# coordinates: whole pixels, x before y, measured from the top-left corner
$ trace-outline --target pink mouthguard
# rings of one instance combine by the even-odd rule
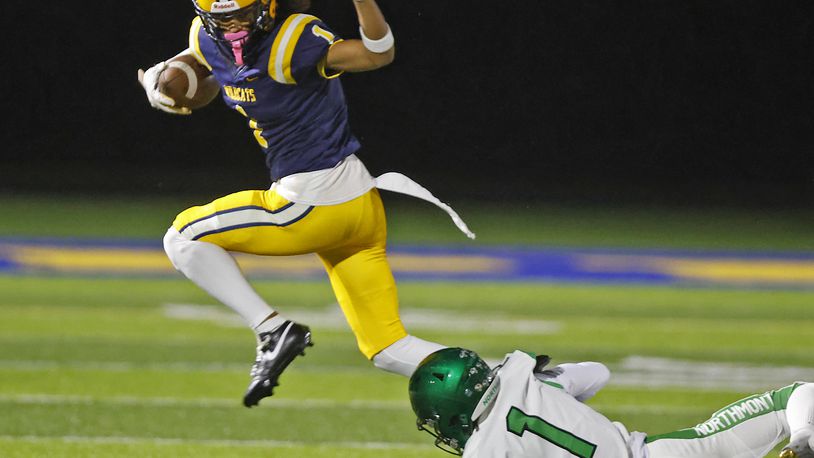
[[[248,31],[240,31],[238,32],[224,33],[224,38],[230,42],[235,59],[235,63],[238,65],[243,65],[243,47],[247,40],[248,35],[249,35]]]

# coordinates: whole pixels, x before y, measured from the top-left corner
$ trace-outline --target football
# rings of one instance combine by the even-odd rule
[[[182,54],[171,59],[167,62],[168,66],[160,75],[158,81],[158,90],[164,94],[174,99],[177,106],[187,107],[194,110],[202,107],[210,103],[220,91],[220,86],[211,74],[208,68],[197,61],[192,55]]]

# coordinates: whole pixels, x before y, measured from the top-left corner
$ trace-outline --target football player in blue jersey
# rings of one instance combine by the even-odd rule
[[[394,59],[394,38],[375,0],[352,0],[359,20],[361,39],[341,39],[321,20],[275,0],[192,0],[196,16],[190,27],[188,49],[181,51],[209,70],[220,86],[225,104],[246,118],[250,130],[264,152],[272,183],[270,189],[238,192],[180,212],[164,237],[164,248],[173,265],[190,280],[241,315],[257,335],[258,347],[244,403],[249,408],[271,394],[282,371],[312,343],[309,327],[291,321],[270,306],[248,283],[229,251],[273,256],[316,253],[324,264],[339,303],[354,334],[360,351],[381,369],[409,376],[423,358],[444,346],[408,335],[399,317],[396,287],[386,256],[386,221],[378,189],[402,192],[430,201],[447,211],[460,229],[471,238],[475,237],[452,209],[410,179],[396,172],[373,178],[355,153],[361,145],[349,128],[346,102],[338,76],[344,72],[369,71],[389,64]],[[157,90],[159,77],[169,64],[161,62],[138,74],[151,106],[170,113],[185,114],[192,112]]]

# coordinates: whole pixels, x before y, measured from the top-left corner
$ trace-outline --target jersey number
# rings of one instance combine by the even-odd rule
[[[244,109],[240,105],[236,105],[234,109],[244,116],[249,119],[249,126],[253,131],[254,136],[259,145],[263,148],[268,148],[268,143],[266,139],[262,136],[263,130],[259,128],[257,120],[250,118]]]
[[[580,458],[590,458],[594,456],[597,446],[567,431],[562,430],[538,417],[528,415],[516,407],[512,407],[507,416],[507,430],[521,438],[526,431],[528,431]]]

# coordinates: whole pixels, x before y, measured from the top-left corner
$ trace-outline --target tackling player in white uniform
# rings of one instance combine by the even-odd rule
[[[777,390],[748,397],[719,410],[707,421],[693,427],[658,435],[630,432],[620,423],[611,421],[583,403],[599,391],[609,381],[610,373],[604,365],[594,362],[562,364],[547,370],[548,356],[534,356],[516,350],[492,371],[475,352],[459,348],[447,348],[431,354],[419,366],[410,379],[409,390],[412,407],[418,418],[418,427],[436,436],[436,445],[447,451],[468,457],[631,458],[762,458],[790,435],[791,439],[780,458],[812,458],[814,452],[814,384],[799,382]]]

